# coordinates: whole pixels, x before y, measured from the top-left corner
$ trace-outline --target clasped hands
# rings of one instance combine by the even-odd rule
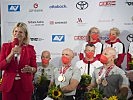
[[[33,71],[33,67],[29,66],[30,65],[25,65],[25,67],[21,69],[21,72],[24,73],[32,73]]]

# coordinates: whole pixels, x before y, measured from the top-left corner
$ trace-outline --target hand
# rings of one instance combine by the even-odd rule
[[[130,71],[126,73],[126,75],[132,82],[133,80],[133,72],[131,71]]]
[[[20,52],[20,47],[18,45],[17,47],[13,47],[11,53],[15,54],[19,54]]]
[[[26,72],[31,73],[33,72],[33,67],[31,67],[27,65],[24,65],[26,66],[22,69],[21,70],[22,73],[28,73]]]
[[[88,86],[87,89],[89,91],[94,87]]]

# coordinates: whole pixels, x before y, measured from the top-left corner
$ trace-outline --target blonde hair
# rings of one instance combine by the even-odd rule
[[[120,30],[118,28],[114,27],[109,30],[111,31],[115,31],[117,36],[121,35],[120,34]]]
[[[96,27],[91,27],[88,32],[86,37],[86,41],[89,41],[90,39],[90,35],[92,31],[93,29],[94,31],[94,29],[98,31],[98,35],[100,33],[99,29]]]
[[[15,29],[18,27],[22,28],[24,30],[25,34],[25,39],[23,41],[24,44],[29,44],[29,36],[28,29],[26,24],[22,22],[18,22],[20,23],[17,23],[14,27],[12,31],[12,35],[13,34]]]

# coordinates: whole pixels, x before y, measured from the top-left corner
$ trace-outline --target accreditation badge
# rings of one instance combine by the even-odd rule
[[[61,74],[58,78],[58,81],[61,82],[62,82],[64,78]]]
[[[105,78],[102,82],[103,87],[104,86],[107,86],[108,84],[107,80]]]

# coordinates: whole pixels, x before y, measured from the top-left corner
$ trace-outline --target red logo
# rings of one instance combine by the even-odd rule
[[[74,36],[74,40],[86,40],[86,36]]]
[[[53,25],[54,23],[54,21],[50,21],[49,24]]]
[[[99,2],[99,6],[111,6],[116,5],[116,1],[102,1],[104,2]]]
[[[38,4],[36,2],[33,6],[34,8],[38,8]]]

